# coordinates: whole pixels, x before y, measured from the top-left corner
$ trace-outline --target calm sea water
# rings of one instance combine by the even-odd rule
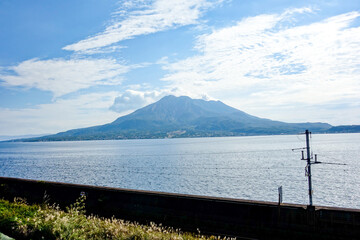
[[[291,151],[295,148],[305,147],[305,135],[288,135],[286,136],[267,136],[211,138],[174,139],[65,142],[15,143],[0,143],[0,176],[64,182],[145,190],[247,199],[278,202],[278,187],[283,185],[283,202],[308,204],[307,185],[305,174],[306,161],[301,161],[301,151]],[[360,208],[360,134],[335,134],[331,135],[312,135],[311,146],[314,153],[318,154],[318,160],[330,163],[344,163],[347,165],[319,164],[312,166],[314,195],[313,199],[314,205]]]

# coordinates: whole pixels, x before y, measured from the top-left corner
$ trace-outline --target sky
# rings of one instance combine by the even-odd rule
[[[139,108],[156,101],[167,95],[185,96],[207,100],[219,100],[233,107],[259,117],[288,122],[325,122],[334,125],[360,124],[360,0],[246,0],[90,0],[0,0],[0,136],[12,136],[55,133],[71,129],[108,123]]]

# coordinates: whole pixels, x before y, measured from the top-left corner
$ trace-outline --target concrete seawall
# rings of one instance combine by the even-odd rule
[[[236,236],[258,239],[360,239],[360,210],[324,207],[318,207],[310,208],[304,205],[286,204],[278,205],[277,203],[188,195],[133,190],[51,182],[0,177],[0,198],[12,200],[15,196],[24,198],[30,203],[43,203],[45,194],[48,201],[57,203],[61,206],[67,206],[76,201],[80,194],[86,194],[87,198],[86,203],[87,212],[106,217],[114,216],[118,218],[144,223],[154,222],[188,231],[197,232],[197,228],[205,234]]]

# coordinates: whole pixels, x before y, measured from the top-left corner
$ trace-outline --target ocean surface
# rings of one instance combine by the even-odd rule
[[[14,143],[0,142],[0,176],[83,184],[145,190],[258,200],[278,202],[278,186],[283,187],[283,202],[290,203],[308,204],[308,183],[305,174],[306,161],[301,160],[301,150],[291,149],[305,147],[305,135],[298,135],[204,138],[129,140],[60,142]],[[360,209],[360,134],[314,134],[311,138],[311,148],[313,153],[318,155],[318,160],[327,163],[312,165],[312,177],[314,193],[313,198],[314,205],[354,208]],[[347,165],[335,165],[339,163]]]

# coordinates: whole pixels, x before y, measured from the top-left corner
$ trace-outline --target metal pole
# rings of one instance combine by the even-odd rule
[[[311,171],[310,152],[310,148],[309,137],[310,133],[307,129],[305,133],[306,135],[306,142],[307,158],[308,175],[309,191],[309,198],[310,206],[312,206],[312,188],[311,175]]]

